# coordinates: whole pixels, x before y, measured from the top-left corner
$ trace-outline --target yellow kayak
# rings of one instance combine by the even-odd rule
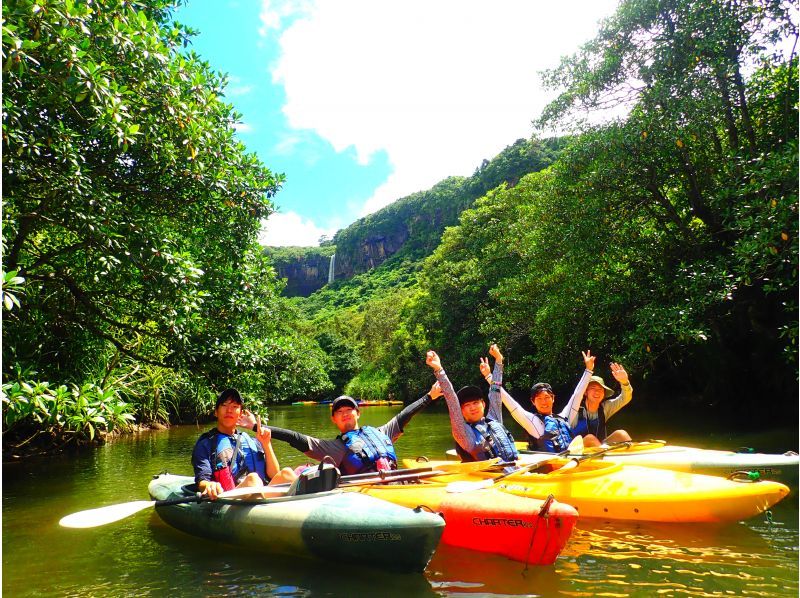
[[[746,519],[762,513],[784,498],[789,492],[789,487],[773,481],[730,480],[720,477],[614,463],[598,459],[581,461],[578,467],[560,472],[558,468],[570,462],[567,458],[558,459],[551,457],[548,473],[523,473],[499,482],[493,487],[508,493],[524,497],[542,499],[552,494],[560,501],[574,506],[583,517],[617,520],[663,522],[732,522]],[[462,482],[458,486],[464,487],[463,482],[479,482],[493,479],[500,474],[490,471],[470,471],[443,475],[436,478],[440,482]],[[435,468],[453,461],[433,461],[426,464]],[[416,460],[403,460],[406,466],[419,466]]]
[[[613,450],[603,455],[603,460],[629,465],[635,465],[695,473],[727,476],[742,471],[756,471],[764,478],[784,481],[797,482],[800,465],[800,457],[795,453],[790,451],[783,454],[773,454],[705,449],[670,444],[661,439],[641,442],[622,443],[613,447]],[[527,451],[527,442],[516,442],[517,449],[521,451],[520,459],[524,461],[547,457],[550,453]],[[603,446],[596,449],[585,449],[586,453],[607,448]]]

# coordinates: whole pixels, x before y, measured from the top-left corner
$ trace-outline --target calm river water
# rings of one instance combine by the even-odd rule
[[[3,465],[2,590],[7,597],[52,596],[496,596],[798,596],[798,526],[797,489],[772,511],[772,522],[764,516],[746,522],[719,527],[696,525],[641,525],[582,520],[555,566],[529,568],[504,558],[441,546],[424,574],[391,574],[362,568],[358,564],[308,562],[252,554],[185,535],[163,524],[151,509],[119,522],[94,529],[76,530],[58,528],[57,522],[63,515],[88,508],[147,498],[146,488],[151,475],[163,471],[191,475],[190,454],[195,438],[209,426],[177,426],[167,431],[143,433],[84,453]],[[418,414],[397,444],[399,457],[440,456],[451,444],[447,414],[439,408]],[[735,448],[745,445],[774,453],[797,448],[797,429],[761,438],[687,431],[683,437],[668,436],[669,441],[713,448]],[[335,436],[326,406],[289,406],[270,409],[270,423],[324,437]],[[364,407],[361,423],[381,425],[400,409],[391,407]],[[638,438],[664,437],[669,428],[621,421]],[[275,443],[281,465],[300,465],[306,459],[286,444]]]

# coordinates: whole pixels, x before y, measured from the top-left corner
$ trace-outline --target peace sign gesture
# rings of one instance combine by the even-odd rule
[[[591,355],[591,351],[588,349],[582,353],[585,365],[585,368],[591,372],[593,372],[596,357]]]

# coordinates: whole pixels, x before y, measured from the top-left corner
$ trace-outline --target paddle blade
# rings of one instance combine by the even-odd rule
[[[567,450],[569,454],[581,454],[584,450],[584,444],[583,437],[579,435],[574,438],[568,445]]]
[[[579,465],[580,461],[577,459],[570,459],[568,462],[556,470],[552,471],[550,475],[557,475],[570,470],[575,469]]]
[[[472,491],[490,487],[494,484],[494,479],[485,479],[487,480],[475,481],[459,481],[453,482],[447,485],[446,490],[449,493],[460,493]]]
[[[135,501],[131,502],[119,504],[77,512],[63,517],[59,522],[59,526],[70,528],[90,528],[100,526],[118,521],[155,505],[157,501]]]

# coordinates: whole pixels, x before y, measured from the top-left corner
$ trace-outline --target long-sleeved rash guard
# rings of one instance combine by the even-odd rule
[[[268,426],[272,433],[272,439],[286,442],[299,451],[311,458],[320,461],[326,456],[330,456],[339,468],[347,455],[347,449],[344,442],[339,437],[332,439],[321,439],[306,435],[292,430]],[[407,423],[420,411],[432,402],[430,395],[426,395],[409,405],[385,424],[376,428],[385,434],[394,442],[401,436]]]
[[[500,395],[504,404],[512,416],[526,431],[532,438],[539,438],[546,432],[542,417],[523,409],[515,399],[500,387]],[[558,415],[568,421],[570,428],[574,427],[577,421],[579,407],[583,396],[592,376],[592,371],[585,369],[569,401]]]
[[[479,459],[484,450],[484,445],[478,441],[469,428],[469,424],[464,420],[457,394],[445,372],[442,368],[436,375],[446,401],[450,417],[452,435],[458,445],[475,459]],[[502,424],[502,403],[500,397],[502,378],[502,364],[495,363],[493,374],[493,383],[490,388],[485,416],[487,419],[491,419]]]

